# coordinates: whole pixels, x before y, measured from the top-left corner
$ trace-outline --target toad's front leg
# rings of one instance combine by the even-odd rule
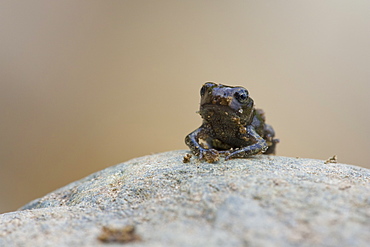
[[[267,150],[268,146],[265,140],[255,131],[254,127],[250,125],[251,126],[247,126],[247,133],[249,138],[253,138],[251,139],[254,140],[254,144],[244,147],[241,148],[233,152],[226,157],[225,160],[227,160],[235,158],[245,158],[251,155],[263,153]]]
[[[219,158],[220,155],[218,151],[214,149],[207,149],[202,146],[199,142],[200,139],[206,140],[209,136],[209,134],[206,129],[202,126],[197,129],[186,136],[185,141],[186,144],[190,149],[194,155],[199,156],[200,161],[201,160],[205,160],[210,163],[216,162]]]

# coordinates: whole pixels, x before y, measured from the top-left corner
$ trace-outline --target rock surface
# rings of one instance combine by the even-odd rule
[[[218,162],[214,164],[204,163],[192,158],[190,163],[183,164],[182,160],[187,151],[172,151],[134,159],[98,172],[78,181],[72,183],[28,204],[18,211],[0,215],[0,246],[104,246],[110,241],[116,240],[121,242],[109,243],[109,246],[155,246],[327,246],[368,246],[370,240],[370,170],[345,164],[326,164],[321,160],[259,155],[250,158]],[[121,233],[121,238],[114,236]],[[121,239],[133,239],[128,241]]]

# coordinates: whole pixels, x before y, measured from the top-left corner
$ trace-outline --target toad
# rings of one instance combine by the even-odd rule
[[[194,155],[198,156],[200,160],[204,160],[210,163],[218,161],[220,156],[225,156],[225,160],[236,158],[245,158],[257,154],[275,154],[275,147],[279,140],[274,138],[275,134],[273,128],[269,125],[265,123],[265,117],[264,112],[260,109],[255,109],[253,99],[249,97],[249,92],[244,88],[239,86],[235,87],[218,84],[211,82],[207,82],[202,87],[200,91],[201,99],[199,113],[203,119],[202,125],[197,129],[186,136],[185,141]]]

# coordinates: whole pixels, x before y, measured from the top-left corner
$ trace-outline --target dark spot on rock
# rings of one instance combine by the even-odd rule
[[[117,242],[120,243],[125,243],[137,241],[141,241],[141,237],[135,233],[135,227],[131,225],[130,225],[120,228],[116,228],[108,226],[103,226],[101,234],[98,237],[99,240],[105,243]]]

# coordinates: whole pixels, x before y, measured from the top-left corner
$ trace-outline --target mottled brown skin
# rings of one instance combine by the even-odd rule
[[[186,136],[185,142],[194,154],[202,160],[212,163],[218,160],[220,155],[226,155],[225,160],[236,158],[245,158],[251,155],[264,153],[265,154],[275,154],[275,145],[280,141],[277,139],[273,139],[275,135],[273,128],[265,122],[264,112],[259,109],[255,109],[253,100],[249,96],[248,91],[242,87],[234,87],[208,82],[203,85],[200,92],[201,96],[200,110],[199,113],[203,119],[203,124],[197,129]]]

